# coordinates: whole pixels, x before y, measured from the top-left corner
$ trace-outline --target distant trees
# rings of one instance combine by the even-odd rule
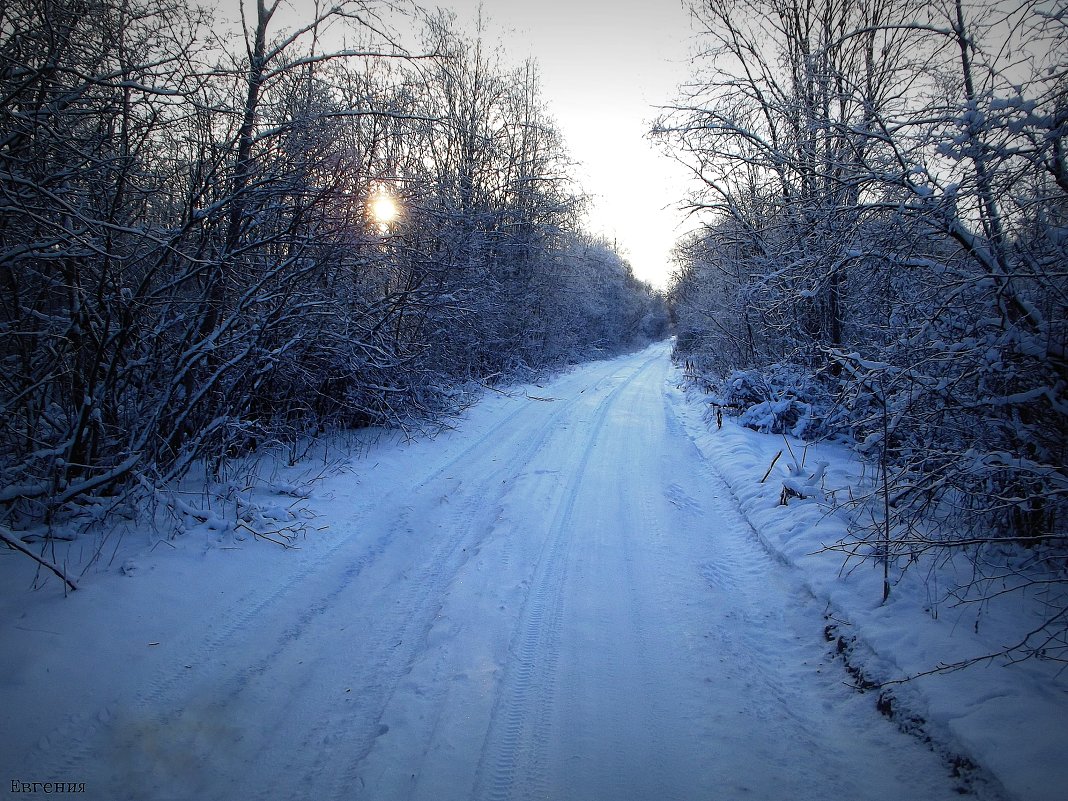
[[[1066,10],[1062,4],[970,2],[768,0],[749,5],[707,2],[694,8],[710,43],[711,72],[659,122],[657,133],[703,182],[694,203],[710,215],[707,227],[680,245],[672,301],[679,327],[679,351],[721,377],[727,399],[744,406],[775,399],[779,428],[808,436],[846,432],[882,469],[879,489],[867,500],[868,526],[859,525],[842,550],[906,566],[922,554],[966,552],[979,568],[980,580],[961,592],[967,601],[1001,591],[1043,587],[1052,609],[1049,619],[1012,652],[1068,658],[1065,622],[1068,498],[1068,408],[1065,136],[1068,125]],[[1015,552],[1009,570],[1003,553]]]
[[[265,443],[287,443],[329,427],[402,422],[448,411],[458,382],[483,381],[630,346],[644,335],[659,336],[658,300],[617,255],[601,249],[595,259],[577,222],[581,197],[568,178],[568,156],[540,101],[533,64],[511,72],[478,41],[465,40],[442,18],[426,19],[426,53],[413,56],[399,46],[372,3],[356,0],[316,5],[307,21],[286,29],[276,19],[278,0],[245,2],[242,34],[232,38],[215,30],[208,15],[181,0],[14,0],[0,8],[0,527],[9,543],[18,533],[45,537],[100,520],[141,493],[154,493],[199,464],[211,467]],[[377,192],[389,192],[401,207],[400,219],[387,225],[373,219],[367,204]]]

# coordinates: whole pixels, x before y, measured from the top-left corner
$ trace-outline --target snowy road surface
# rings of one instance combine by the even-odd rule
[[[51,695],[6,715],[4,737],[31,734],[3,756],[4,780],[86,782],[85,799],[556,799],[560,801],[959,799],[941,760],[876,713],[870,697],[853,692],[823,637],[823,609],[803,592],[795,575],[761,549],[721,481],[706,466],[680,422],[666,343],[634,355],[585,366],[544,386],[482,401],[452,430],[430,441],[381,445],[318,488],[313,507],[332,528],[296,553],[249,542],[241,552],[209,549],[193,564],[157,547],[140,576],[115,578],[112,588],[88,589],[23,621],[22,631],[55,627],[5,657],[12,688],[47,668],[53,681]],[[51,632],[86,644],[74,664],[37,655]],[[73,603],[102,610],[92,626],[62,628]]]

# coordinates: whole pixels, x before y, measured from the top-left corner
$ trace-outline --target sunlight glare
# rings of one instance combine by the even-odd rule
[[[377,193],[371,200],[369,206],[373,219],[377,224],[385,226],[397,220],[399,216],[399,208],[397,202],[394,197],[383,190]]]

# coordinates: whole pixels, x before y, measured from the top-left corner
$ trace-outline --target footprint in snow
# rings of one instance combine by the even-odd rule
[[[699,503],[685,492],[685,491],[678,483],[672,483],[664,492],[666,498],[676,506],[688,512],[696,513],[701,511],[701,507]]]

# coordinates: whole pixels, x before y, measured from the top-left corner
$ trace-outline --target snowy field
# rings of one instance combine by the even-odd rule
[[[899,677],[997,645],[998,619],[976,631],[960,611],[925,614],[927,584],[909,576],[880,607],[880,574],[866,565],[839,580],[840,554],[812,555],[841,525],[813,499],[777,506],[785,470],[759,481],[782,441],[738,428],[706,429],[699,397],[685,397],[666,342],[634,355],[584,366],[548,383],[489,395],[437,438],[403,442],[384,436],[339,470],[308,464],[275,471],[274,492],[256,496],[259,518],[304,527],[291,550],[257,540],[227,522],[227,513],[172,540],[164,530],[128,532],[68,598],[54,577],[32,592],[35,565],[20,555],[0,551],[0,773],[5,793],[32,782],[83,783],[87,799],[454,799],[867,801],[961,798],[1056,801],[1068,786],[1068,697],[1065,680],[1037,665],[987,666],[894,686],[894,721],[876,709],[877,691],[858,692],[837,645],[872,681]],[[826,482],[845,481],[857,469],[845,450],[809,454],[829,462]],[[74,542],[68,560],[94,545]]]

